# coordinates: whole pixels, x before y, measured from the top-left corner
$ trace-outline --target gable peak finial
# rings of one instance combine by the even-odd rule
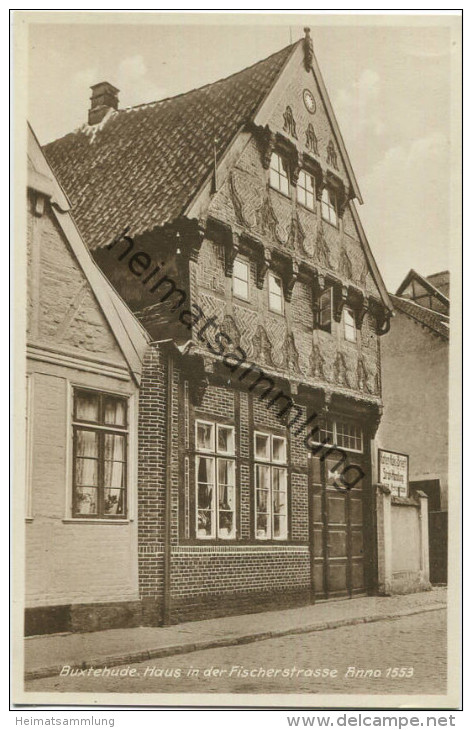
[[[304,62],[306,71],[309,72],[312,66],[313,59],[314,55],[313,48],[313,44],[310,33],[310,27],[305,27],[304,30],[305,34],[304,43]]]

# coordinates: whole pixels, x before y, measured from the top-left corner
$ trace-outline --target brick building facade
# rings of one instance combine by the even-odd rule
[[[308,29],[304,39],[236,75],[176,98],[119,111],[116,88],[104,83],[94,86],[89,124],[46,147],[46,156],[73,203],[76,218],[97,262],[149,332],[152,342],[144,360],[140,392],[138,466],[138,538],[139,588],[147,623],[158,623],[369,592],[376,588],[376,518],[371,446],[381,415],[380,335],[388,331],[391,305],[353,203],[362,198],[314,55]]]

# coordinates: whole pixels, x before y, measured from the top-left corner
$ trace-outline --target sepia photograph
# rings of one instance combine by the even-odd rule
[[[25,706],[211,706],[349,708],[460,708],[461,300],[461,14],[456,14],[254,13],[15,11],[12,16],[15,69],[15,409],[14,498],[14,703]]]

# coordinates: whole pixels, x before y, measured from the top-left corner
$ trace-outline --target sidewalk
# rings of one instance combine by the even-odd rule
[[[109,667],[205,649],[247,643],[286,635],[333,629],[342,626],[386,620],[446,608],[447,592],[445,588],[436,588],[429,592],[389,597],[367,597],[319,603],[298,608],[219,618],[185,623],[167,627],[142,627],[127,629],[115,629],[89,633],[30,637],[25,640],[25,679],[34,679],[58,675],[64,665],[83,668]]]

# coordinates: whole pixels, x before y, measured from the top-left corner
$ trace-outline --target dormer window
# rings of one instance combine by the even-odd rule
[[[288,196],[289,194],[289,188],[288,167],[287,163],[280,154],[274,152],[271,157],[269,175],[270,186],[275,189]]]
[[[337,204],[335,192],[332,188],[325,187],[322,193],[321,210],[323,219],[334,226],[338,226]]]
[[[315,182],[314,177],[304,170],[302,169],[299,174],[297,185],[297,201],[311,210],[315,210]]]
[[[269,300],[269,310],[278,313],[283,313],[283,285],[281,277],[274,274],[275,273],[270,272],[268,278]]]
[[[246,300],[249,300],[249,263],[240,259],[235,259],[233,266],[233,292],[236,297]]]
[[[317,322],[318,328],[328,333],[331,333],[333,310],[333,288],[329,287],[320,294],[318,301],[318,320]]]

